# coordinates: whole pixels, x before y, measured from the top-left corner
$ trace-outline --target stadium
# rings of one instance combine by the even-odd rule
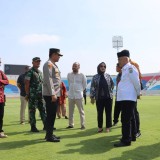
[[[160,0],[57,0],[21,0],[0,0],[0,49],[1,69],[7,76],[9,80],[9,85],[5,86],[6,103],[3,110],[3,103],[1,103],[0,112],[0,127],[3,122],[3,127],[0,133],[5,134],[7,138],[0,136],[0,160],[104,160],[160,160],[160,64],[159,60],[160,46],[160,20]],[[17,85],[18,76],[24,72],[24,64],[32,66],[32,59],[39,56],[43,65],[48,60],[50,48],[59,48],[63,56],[56,64],[60,69],[63,81],[68,89],[67,73],[72,72],[72,64],[77,61],[80,65],[80,71],[87,76],[87,103],[83,105],[85,116],[85,130],[81,129],[80,117],[78,107],[75,107],[74,114],[74,128],[66,129],[70,122],[63,117],[59,118],[57,114],[54,126],[55,127],[54,134],[60,138],[60,143],[53,143],[46,141],[45,137],[46,133],[44,126],[41,120],[39,111],[36,108],[36,126],[39,132],[35,133],[31,132],[31,127],[29,122],[28,105],[26,106],[24,123],[21,123],[20,115],[21,103],[20,91]],[[137,96],[137,107],[140,117],[140,136],[133,139],[130,146],[116,147],[114,146],[123,139],[122,122],[127,122],[119,116],[118,122],[115,126],[113,119],[116,99],[115,95],[113,96],[112,111],[112,116],[110,132],[107,132],[106,117],[104,112],[102,130],[99,134],[98,115],[96,103],[91,103],[90,95],[90,89],[92,77],[97,71],[97,65],[101,62],[106,62],[106,72],[111,75],[115,85],[114,90],[114,94],[116,93],[116,75],[117,53],[124,49],[129,50],[131,60],[135,60],[140,67],[142,75],[142,81],[143,89],[141,92],[142,96]],[[69,118],[69,106],[67,97],[66,104],[66,114]],[[126,96],[133,92],[128,88]],[[125,110],[129,110],[133,107],[129,104]],[[123,112],[123,118],[129,116]],[[1,83],[1,92],[4,87]],[[42,64],[39,69],[42,71]],[[127,85],[123,86],[126,90]]]
[[[152,73],[142,74],[142,83],[143,87],[142,94],[145,95],[155,95],[160,94],[160,74],[159,72],[157,73]],[[5,94],[8,96],[16,96],[16,98],[19,94],[19,90],[17,86],[17,81],[18,75],[7,75],[7,76],[9,79],[9,86],[8,84],[5,88]],[[89,91],[92,78],[92,76],[87,76],[87,95],[89,95]],[[68,83],[66,78],[62,78],[62,80],[65,84],[68,91]],[[112,75],[112,78],[115,84],[115,88],[116,88],[116,76],[114,75]],[[113,90],[115,91],[115,89]]]
[[[2,160],[14,160],[19,159],[26,160],[31,159],[40,160],[44,159],[69,160],[73,159],[90,160],[99,159],[104,160],[108,159],[109,160],[144,160],[142,159],[150,160],[152,159],[159,160],[160,155],[159,151],[160,147],[159,138],[159,120],[159,107],[160,101],[159,101],[160,87],[160,73],[152,73],[150,74],[142,74],[143,79],[142,83],[144,88],[142,92],[144,96],[142,96],[141,100],[138,100],[138,109],[140,114],[141,124],[141,137],[128,148],[116,149],[113,146],[114,143],[119,141],[121,137],[121,123],[119,122],[117,126],[111,128],[111,132],[108,134],[105,132],[97,134],[96,109],[95,105],[91,105],[89,97],[87,100],[87,105],[85,106],[86,122],[86,130],[82,132],[79,128],[79,116],[77,108],[75,109],[75,113],[74,117],[75,121],[75,128],[68,130],[65,129],[69,122],[64,119],[56,119],[56,129],[55,134],[61,136],[61,141],[58,145],[51,143],[46,143],[44,139],[45,133],[42,129],[43,127],[38,113],[36,114],[37,120],[37,126],[40,131],[37,135],[30,132],[30,126],[26,120],[26,125],[19,125],[19,108],[20,104],[19,95],[19,91],[16,85],[16,82],[18,75],[6,75],[9,79],[9,85],[6,86],[5,91],[7,96],[7,100],[5,108],[4,128],[8,136],[8,138],[0,140],[0,151]],[[89,95],[89,90],[92,76],[87,76],[87,90]],[[67,78],[62,79],[68,88]],[[115,83],[115,75],[112,77]],[[26,116],[27,118],[27,111]]]

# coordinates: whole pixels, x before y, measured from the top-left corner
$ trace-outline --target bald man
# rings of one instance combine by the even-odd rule
[[[79,72],[80,66],[81,65],[77,62],[74,62],[72,66],[72,71],[70,74],[69,72],[67,76],[69,87],[68,97],[69,103],[69,126],[67,127],[68,129],[73,128],[74,128],[74,119],[73,117],[75,105],[79,108],[78,109],[80,115],[81,125],[81,129],[84,130],[85,128],[85,115],[83,105],[83,91],[85,90],[87,83],[87,81],[85,75]]]

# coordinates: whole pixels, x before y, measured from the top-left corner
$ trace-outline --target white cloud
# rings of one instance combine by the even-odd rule
[[[48,43],[57,43],[60,39],[60,37],[55,35],[40,34],[31,34],[23,36],[20,40],[21,43],[27,45],[37,44]]]

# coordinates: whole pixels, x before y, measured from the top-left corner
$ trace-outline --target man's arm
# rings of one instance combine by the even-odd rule
[[[17,80],[17,86],[20,90],[21,88],[20,79],[20,75]]]
[[[30,88],[30,81],[32,76],[32,72],[33,71],[29,70],[26,75],[25,78],[24,82],[25,84],[25,89],[26,95],[25,99],[28,100],[29,96]]]
[[[114,88],[114,83],[110,75],[111,87],[113,91]]]
[[[82,81],[83,85],[83,91],[86,89],[87,85],[87,80],[86,76],[82,74],[83,76],[83,83]]]
[[[50,95],[52,96],[52,100],[54,103],[57,99],[57,98],[53,82],[52,77],[53,72],[52,74],[53,70],[53,63],[52,65],[49,61],[46,66],[46,63],[43,68],[43,74],[45,75],[43,75],[45,83],[45,85],[47,85],[48,90],[49,88]]]
[[[26,95],[29,95],[29,90],[30,84],[30,80],[25,80],[25,89]]]
[[[91,81],[90,93],[91,103],[94,104],[95,102],[95,94],[96,90],[95,92],[95,87],[94,76]]]
[[[0,79],[0,83],[3,85],[8,85],[9,83],[7,76],[1,71],[0,72],[2,76],[2,79]]]
[[[139,74],[138,71],[133,68],[129,68],[129,77],[134,86],[135,89],[137,93],[137,96],[140,96],[141,87],[140,86]]]
[[[20,90],[21,88],[21,87],[20,83],[17,83],[17,86]]]

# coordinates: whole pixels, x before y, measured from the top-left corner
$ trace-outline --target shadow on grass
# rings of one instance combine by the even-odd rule
[[[45,131],[41,130],[40,132],[34,132],[36,133],[29,131],[19,131],[15,132],[17,131],[13,132],[8,132],[7,135],[10,136],[24,135],[33,135],[38,134],[36,135],[43,133],[45,134]]]
[[[126,151],[122,153],[121,157],[119,157],[108,159],[111,160],[136,160],[134,159],[139,160],[150,160],[154,159],[158,157],[160,157],[160,143],[156,143],[154,144],[145,146],[141,146],[129,151]]]
[[[104,133],[107,137],[107,135],[110,136],[110,133],[106,133],[105,130],[101,133],[97,133],[97,128],[88,129],[82,130],[80,128],[74,130],[79,130],[78,131],[78,132],[73,134],[73,132],[71,131],[75,129],[66,129],[67,131],[70,130],[72,133],[72,134],[66,135],[62,135],[62,138],[76,138],[89,136],[98,135],[102,135],[103,137]]]
[[[120,128],[121,130],[122,126],[113,126],[111,129],[111,130],[118,129]]]
[[[18,125],[16,126],[20,125],[20,122],[19,121],[13,121],[7,124],[2,125],[5,127],[5,126],[9,126]]]
[[[97,134],[96,129],[95,128],[82,130],[79,128],[74,128],[72,129],[64,129],[67,131],[68,131],[72,132],[72,133],[72,134],[66,135],[62,135],[62,138],[75,138],[82,137],[91,136],[95,134]],[[76,130],[77,130],[77,132],[73,134],[74,133],[71,131]],[[60,131],[64,131],[63,129]]]
[[[37,139],[35,140],[24,140],[9,142],[1,142],[0,149],[1,150],[6,150],[20,148],[31,145],[39,143],[44,143],[44,140],[42,139]]]
[[[78,143],[70,143],[65,146],[69,148],[63,151],[57,153],[62,154],[73,154],[77,152],[81,154],[88,154],[86,155],[93,154],[91,155],[95,154],[99,154],[107,152],[111,150],[112,148],[113,150],[113,145],[118,138],[119,140],[119,136],[115,135],[116,136],[105,136],[92,139],[83,140]]]

